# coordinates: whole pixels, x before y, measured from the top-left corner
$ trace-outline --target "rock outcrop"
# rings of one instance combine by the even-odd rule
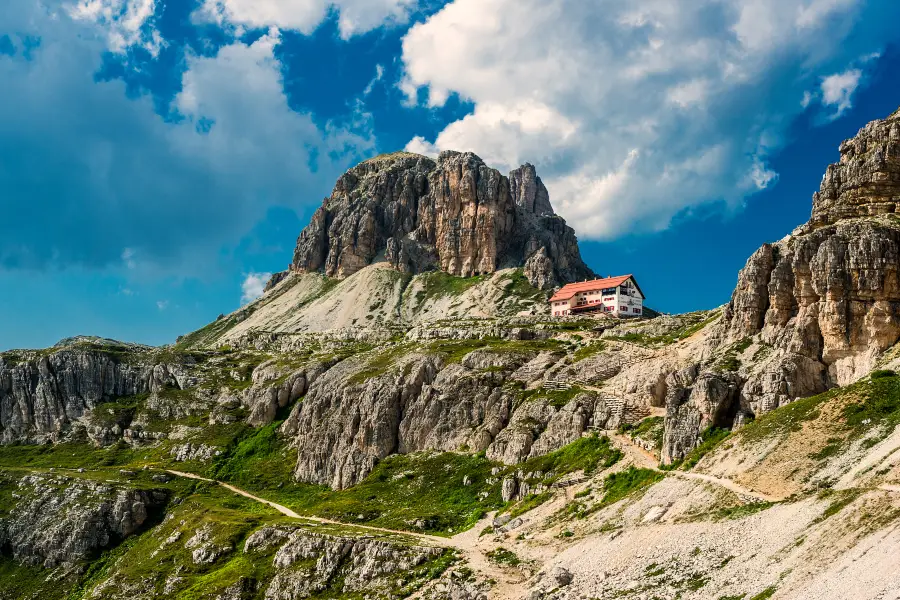
[[[531,165],[524,165],[505,177],[472,153],[444,152],[435,160],[409,153],[388,154],[364,162],[345,173],[299,237],[290,270],[300,272],[320,271],[331,277],[345,278],[377,260],[385,260],[398,270],[414,274],[436,269],[462,277],[491,273],[510,266],[523,267],[528,259],[542,250],[552,263],[554,283],[568,282],[594,275],[581,259],[574,232],[552,211],[547,190]]]
[[[0,520],[0,546],[10,549],[13,559],[24,564],[49,568],[61,566],[70,568],[81,562],[94,558],[103,550],[115,545],[145,526],[152,513],[166,502],[167,494],[163,491],[130,489],[104,483],[55,475],[27,475],[19,481],[14,495],[16,503],[9,515]]]
[[[728,353],[735,373],[728,386],[739,386],[739,394],[727,394],[734,425],[798,398],[850,383],[874,369],[880,356],[900,340],[900,215],[895,214],[900,203],[900,111],[885,120],[869,123],[853,138],[840,144],[841,161],[828,167],[818,192],[814,194],[811,220],[777,243],[763,245],[749,260],[740,273],[732,299],[725,308],[716,334],[711,336],[707,354]],[[708,410],[719,402],[704,395],[695,401],[693,391],[688,400],[669,398],[664,456],[677,459],[697,443],[701,429],[713,423],[727,425]]]
[[[51,353],[27,353],[18,361],[9,353],[0,356],[0,443],[54,441],[75,420],[100,403],[118,398],[158,391],[166,387],[180,387],[181,371],[176,367],[156,362],[150,358],[139,360],[143,352],[129,350],[131,360],[123,360],[121,354],[98,347],[67,347]]]

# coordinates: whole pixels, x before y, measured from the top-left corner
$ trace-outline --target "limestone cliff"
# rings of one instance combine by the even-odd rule
[[[870,370],[877,356],[900,339],[900,218],[894,215],[900,198],[900,115],[866,125],[856,137],[841,144],[841,162],[829,166],[813,200],[812,220],[778,243],[764,246],[752,256],[740,275],[734,297],[725,312],[726,338],[733,340],[759,333],[773,346],[819,361],[826,367],[827,385],[844,385]]]
[[[51,351],[27,351],[0,355],[0,443],[31,441],[43,442],[53,441],[84,413],[102,402],[118,398],[157,391],[167,386],[178,387],[182,374],[179,368],[156,361],[150,349],[133,345],[77,341],[73,343],[63,342]]]
[[[740,272],[736,289],[708,346],[707,355],[719,350],[719,362],[700,365],[712,372],[693,376],[683,387],[687,392],[669,397],[669,413],[664,458],[677,459],[698,442],[698,433],[708,426],[732,426],[798,398],[855,381],[876,366],[883,353],[900,341],[900,217],[896,213],[900,197],[900,112],[886,119],[867,124],[855,137],[840,144],[841,161],[828,167],[818,192],[814,194],[811,220],[777,243],[763,245]],[[710,377],[719,383],[697,387],[696,382],[710,382]]]
[[[301,273],[319,271],[328,276],[344,278],[381,259],[401,271],[414,274],[436,269],[461,277],[492,273],[503,268],[524,266],[527,260],[541,251],[552,263],[553,282],[567,282],[592,276],[591,270],[582,262],[573,230],[551,209],[548,191],[529,163],[512,172],[508,179],[472,153],[442,152],[436,161],[410,153],[387,154],[364,162],[345,173],[299,237],[290,270]]]

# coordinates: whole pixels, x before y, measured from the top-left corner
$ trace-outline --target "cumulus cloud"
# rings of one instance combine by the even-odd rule
[[[37,268],[81,265],[92,267],[132,265],[139,255],[141,265],[177,268],[182,275],[195,275],[216,261],[220,248],[246,232],[272,206],[299,206],[306,201],[318,202],[307,190],[327,190],[340,172],[372,150],[374,143],[364,122],[360,129],[316,125],[310,115],[292,111],[284,94],[281,65],[273,54],[281,35],[275,29],[251,44],[236,42],[221,48],[214,56],[188,56],[180,92],[169,107],[175,118],[161,119],[149,97],[129,98],[121,81],[96,81],[95,76],[107,47],[107,28],[92,21],[72,20],[60,6],[48,10],[39,3],[0,3],[0,27],[41,37],[41,44],[29,54],[0,55],[0,78],[5,84],[0,100],[0,128],[4,133],[4,144],[0,151],[0,192],[6,213],[17,217],[0,220],[0,268]]]
[[[712,202],[738,208],[747,196],[775,184],[777,176],[767,161],[782,145],[788,125],[813,98],[803,93],[829,81],[822,98],[840,112],[847,109],[857,81],[842,72],[843,80],[821,79],[879,48],[898,34],[882,23],[896,22],[900,7],[883,3],[862,3],[849,0],[652,0],[619,1],[455,0],[424,22],[413,26],[402,41],[405,76],[398,85],[412,102],[426,89],[428,105],[440,106],[454,93],[474,103],[474,112],[446,126],[434,139],[415,137],[406,147],[431,154],[446,149],[473,150],[499,168],[510,169],[526,161],[537,164],[557,209],[584,237],[611,238],[634,231],[666,228],[675,215]]]
[[[328,15],[331,10],[337,11],[339,31],[344,39],[370,31],[385,23],[405,23],[416,0],[205,0],[197,15],[198,17],[238,28],[260,28],[272,26],[299,31],[307,34],[313,31]]]
[[[860,83],[862,75],[862,71],[858,69],[850,69],[845,72],[831,75],[823,78],[821,83],[822,101],[823,105],[834,108],[834,112],[831,116],[832,119],[838,118],[847,110],[852,107],[852,97]]]
[[[272,275],[270,272],[256,273],[252,272],[247,274],[242,284],[242,294],[241,303],[242,305],[250,303],[263,295],[266,284]]]
[[[129,46],[141,46],[156,57],[164,43],[157,29],[150,24],[156,9],[156,0],[81,0],[67,9],[72,19],[92,22],[103,27],[107,30],[108,43],[111,50],[120,53],[125,52]]]

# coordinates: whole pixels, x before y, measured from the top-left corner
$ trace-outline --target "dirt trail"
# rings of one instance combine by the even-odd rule
[[[633,460],[635,466],[652,470],[683,479],[689,479],[702,481],[718,485],[740,495],[750,497],[760,501],[769,502],[775,502],[783,500],[742,486],[731,480],[704,474],[674,470],[666,471],[659,469],[656,457],[647,451],[633,443],[627,436],[611,432],[607,432],[608,437],[629,457]]]
[[[372,526],[341,522],[320,517],[300,515],[294,511],[284,506],[256,496],[246,491],[226,483],[185,472],[173,470],[166,470],[167,473],[181,477],[217,484],[234,493],[266,505],[291,518],[326,524],[350,527],[363,530],[407,536],[432,543],[444,547],[455,547],[451,538],[445,538],[438,536]]]
[[[480,532],[492,522],[493,513],[468,530],[449,538],[372,526],[342,522],[319,517],[300,515],[287,507],[262,498],[229,484],[190,473],[168,469],[164,472],[180,477],[216,484],[234,493],[270,507],[290,518],[324,524],[343,526],[368,531],[406,536],[438,546],[457,550],[471,569],[486,578],[497,582],[491,590],[491,598],[498,600],[512,600],[524,597],[526,589],[524,585],[526,578],[523,573],[514,569],[503,567],[491,561],[479,546]]]

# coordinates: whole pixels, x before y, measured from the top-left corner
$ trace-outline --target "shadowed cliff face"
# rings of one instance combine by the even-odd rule
[[[472,153],[443,152],[437,160],[402,152],[375,158],[352,168],[337,181],[333,192],[300,235],[291,266],[295,272],[322,271],[330,277],[345,278],[377,260],[384,260],[402,272],[419,273],[435,269],[463,277],[494,272],[505,267],[523,267],[531,257],[529,279],[546,287],[594,275],[582,261],[573,230],[552,211],[547,190],[531,165],[527,164],[512,172],[508,179]]]

